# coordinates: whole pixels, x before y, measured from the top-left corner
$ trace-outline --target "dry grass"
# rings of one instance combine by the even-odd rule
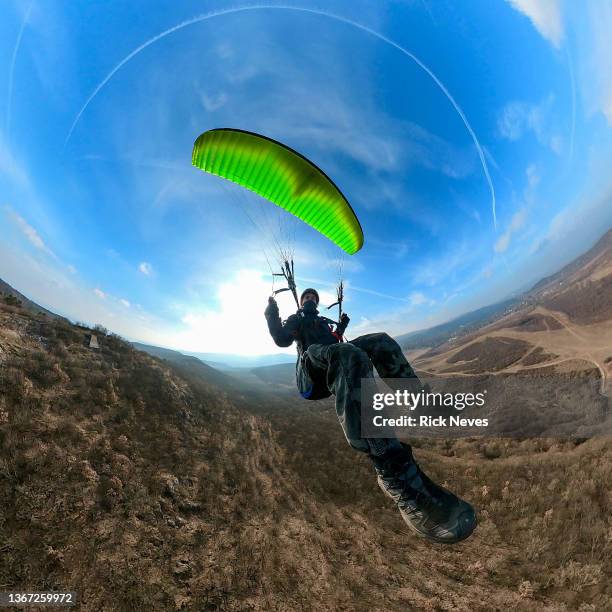
[[[369,461],[347,446],[330,403],[297,402],[282,396],[226,395],[196,374],[136,351],[116,336],[99,334],[100,352],[84,347],[84,331],[61,322],[51,323],[5,305],[0,310],[0,519],[0,585],[1,589],[68,589],[80,591],[83,610],[503,610],[603,610],[612,607],[610,579],[612,442],[595,439],[582,444],[552,440],[416,441],[416,453],[427,471],[472,501],[479,509],[481,523],[474,537],[457,547],[437,547],[415,538],[377,488]]]

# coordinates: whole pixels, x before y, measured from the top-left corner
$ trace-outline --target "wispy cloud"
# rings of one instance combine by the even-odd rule
[[[532,104],[516,101],[508,103],[502,110],[498,119],[498,131],[501,137],[511,141],[517,141],[529,132],[533,132],[540,144],[549,147],[554,153],[561,154],[563,141],[558,131],[554,129],[553,118],[553,109],[555,101],[555,96],[551,94],[538,104]]]
[[[415,248],[415,242],[407,240],[399,241],[387,240],[387,241],[374,238],[369,238],[367,242],[367,255],[373,257],[385,260],[400,260],[402,259]]]
[[[32,189],[31,188],[29,176],[26,170],[14,157],[5,143],[0,142],[0,174],[7,178],[15,185],[26,190]]]
[[[416,124],[394,118],[380,109],[366,83],[360,89],[362,97],[359,106],[354,103],[354,85],[347,81],[343,62],[335,58],[327,58],[325,73],[314,68],[305,71],[298,60],[285,57],[271,44],[253,46],[262,56],[247,55],[245,60],[278,74],[293,75],[280,86],[266,87],[265,96],[253,95],[252,86],[237,91],[229,89],[228,83],[211,78],[213,91],[227,91],[232,94],[226,105],[218,110],[219,117],[231,117],[237,106],[245,106],[253,122],[250,128],[287,142],[313,159],[340,183],[351,184],[351,193],[360,200],[356,205],[382,209],[405,217],[414,216],[421,227],[432,222],[443,223],[431,210],[431,202],[419,201],[404,191],[405,175],[413,169],[423,168],[453,180],[472,177],[479,169],[477,157],[469,140],[458,146]],[[229,265],[219,263],[220,252],[206,254],[209,261],[217,260],[216,266],[207,265],[201,271],[206,287],[210,288],[227,276],[225,270],[234,270],[245,261],[245,246],[231,242],[245,214],[233,206],[234,216],[228,214],[231,204],[218,187],[202,195],[202,186],[212,185],[214,181],[195,173],[182,181],[176,181],[175,164],[169,164],[168,173],[161,166],[154,172],[134,172],[133,198],[154,203],[138,222],[163,232],[166,215],[176,214],[180,206],[191,212],[202,210],[201,223],[195,224],[205,230],[212,227],[219,236],[225,228],[219,229],[216,215],[223,215],[226,224],[230,219],[233,228],[227,227],[227,240],[216,244],[215,249],[237,249],[239,253]],[[158,117],[167,115],[161,101],[143,120],[147,125],[144,141],[138,138],[138,147],[129,152],[130,159],[142,160],[145,154],[159,147],[159,142],[148,143],[147,136]],[[297,257],[301,274],[314,274],[313,268],[331,269],[336,263],[312,261],[312,249],[308,248]],[[378,251],[400,259],[408,252],[408,244],[399,237],[393,241],[387,239]],[[361,169],[344,178],[334,165],[337,160],[350,160]],[[363,264],[349,259],[344,266],[348,275],[362,272]],[[324,97],[317,93],[324,90],[330,71],[336,78]],[[227,43],[228,51],[244,58],[240,45]],[[405,298],[374,291],[372,295],[398,300]],[[150,277],[154,271],[143,266],[143,261],[139,267],[140,273]],[[252,78],[262,80],[266,77],[254,70]],[[196,112],[192,124],[201,126],[201,120]],[[300,104],[289,104],[288,99],[300,100]],[[269,106],[278,109],[272,116],[269,112]],[[118,140],[117,150],[126,150]],[[262,261],[262,270],[267,268],[266,262]]]
[[[126,310],[126,306],[96,286],[95,290],[84,285],[73,275],[68,272],[63,264],[55,259],[34,257],[27,250],[6,245],[0,242],[0,277],[42,306],[76,321],[84,321],[92,324],[99,323],[129,339],[138,339],[154,344],[169,346],[172,335],[169,329],[169,324],[152,316],[141,308]]]
[[[514,214],[506,230],[497,240],[494,248],[496,253],[503,253],[507,251],[513,234],[522,228],[527,217],[527,210],[523,208]]]
[[[89,98],[70,129],[79,124],[64,159],[68,183],[71,179],[82,194],[46,204],[40,196],[27,206],[19,199],[19,210],[40,240],[46,240],[61,257],[80,266],[74,284],[90,276],[83,300],[94,316],[121,317],[134,323],[138,301],[171,317],[166,296],[179,300],[182,340],[189,344],[191,331],[206,351],[209,330],[230,312],[217,294],[247,264],[263,271],[268,267],[255,242],[262,237],[244,221],[242,211],[221,193],[219,178],[202,175],[189,166],[189,149],[196,134],[215,125],[229,124],[267,134],[299,149],[333,177],[359,213],[367,236],[365,249],[347,265],[347,299],[367,313],[362,325],[377,321],[387,329],[385,311],[395,306],[400,331],[430,309],[434,296],[440,306],[446,294],[456,294],[484,260],[499,263],[504,257],[491,257],[493,249],[503,254],[525,241],[532,220],[526,198],[504,193],[503,235],[496,242],[490,233],[491,211],[479,206],[485,186],[478,161],[479,152],[434,84],[387,40],[348,20],[336,23],[317,10],[308,15],[270,9],[246,12],[180,33],[166,45],[148,49],[162,34],[144,44],[117,66],[114,72],[147,48],[94,103],[80,125],[79,118],[93,98]],[[487,138],[500,165],[483,146],[480,151],[497,177],[510,176],[524,151],[536,140],[555,152],[568,149],[551,125],[564,94],[553,66],[563,59],[533,34],[536,47],[545,49],[541,64],[553,67],[548,85],[558,98],[530,105],[529,82],[516,88],[518,101],[503,110],[497,135],[513,141],[526,138],[519,146],[507,147],[489,131]],[[301,278],[334,277],[335,258],[323,259],[316,239],[298,231],[296,265]],[[103,266],[96,256],[112,246],[121,252],[121,266]],[[490,118],[475,95],[471,101],[469,117],[490,127]],[[173,52],[185,57],[181,78],[168,78]],[[117,57],[100,52],[89,73],[105,70]],[[302,22],[320,27],[325,36],[298,38]],[[43,215],[55,216],[58,226],[74,234],[71,248]],[[41,172],[39,193],[52,198],[58,191],[46,177]],[[116,113],[118,96],[125,96],[127,86],[136,103]],[[97,147],[86,164],[69,156],[92,147]],[[532,26],[508,9],[516,32]],[[254,324],[262,325],[260,298],[253,299]],[[125,211],[126,227],[116,234],[113,219]],[[167,344],[177,345],[167,322],[162,327]],[[579,124],[580,156],[589,133]],[[151,86],[163,86],[164,95],[145,97]],[[190,70],[192,59],[208,66],[206,72]],[[395,74],[374,72],[389,60]],[[67,224],[64,213],[70,206],[79,213]],[[485,86],[496,86],[493,62]],[[138,44],[139,29],[125,39]],[[333,281],[322,285],[333,299]],[[65,24],[70,26],[77,13],[66,14]],[[412,84],[418,85],[419,96],[409,96]],[[272,281],[262,276],[268,296]],[[478,280],[494,275],[492,266]],[[79,81],[73,96],[88,84]],[[93,292],[98,283],[105,300]],[[466,59],[475,49],[465,44]],[[528,182],[538,183],[535,170]],[[504,155],[512,148],[512,163]],[[448,68],[440,56],[437,65]],[[459,243],[469,235],[467,246]]]
[[[224,92],[220,91],[221,92],[211,93],[202,92],[201,95],[202,103],[207,112],[214,112],[218,110],[225,105],[228,99],[228,95]]]
[[[596,110],[603,113],[608,125],[612,127],[612,2],[594,2],[584,4],[589,25],[588,34],[588,39],[584,38],[582,42],[589,51],[583,61],[582,76],[582,89],[590,111]]]
[[[512,240],[526,224],[529,217],[530,212],[537,204],[536,192],[541,180],[540,172],[535,164],[530,164],[525,171],[526,184],[522,193],[522,197],[519,201],[519,208],[513,214],[507,227],[501,236],[496,240],[494,248],[495,252],[503,255],[510,248]]]
[[[413,292],[409,297],[410,303],[415,306],[418,306],[424,304],[429,304],[431,305],[435,303],[435,300],[431,300],[426,297],[422,292]]]
[[[600,237],[602,230],[612,227],[612,183],[608,182],[607,186],[597,192],[581,196],[578,201],[572,201],[554,216],[542,238],[536,240],[532,246],[532,252],[540,251],[544,246],[549,245],[549,256],[555,252],[555,247],[561,244],[571,243],[576,245],[585,244],[584,235],[588,236],[591,241]],[[585,218],[595,219],[596,223],[592,224],[585,224],[581,220]],[[572,250],[564,248],[563,252]]]
[[[36,229],[29,224],[26,220],[9,207],[5,207],[5,210],[9,217],[33,246],[55,259],[56,257],[55,253],[49,248],[47,246]]]
[[[473,241],[462,240],[440,254],[435,254],[419,262],[419,265],[410,270],[411,275],[410,280],[415,286],[434,287],[442,284],[447,285],[452,282],[453,277],[462,269],[467,268],[473,264],[474,259],[478,257],[478,249]]]
[[[7,139],[9,138],[11,117],[11,113],[13,90],[15,66],[23,35],[26,26],[30,15],[33,3],[33,0],[31,0],[27,8],[20,27],[16,40],[11,59],[9,71],[8,86],[5,121],[5,134]]]
[[[276,10],[301,12],[317,15],[343,23],[375,37],[387,45],[396,49],[413,62],[432,80],[451,105],[463,123],[475,146],[491,196],[492,213],[494,226],[496,226],[496,200],[494,186],[488,168],[483,149],[477,136],[461,107],[437,75],[420,59],[413,53],[404,47],[375,29],[347,17],[319,9],[278,5],[268,5],[262,4],[218,10],[191,18],[161,32],[138,46],[118,63],[94,89],[74,118],[66,137],[64,147],[68,143],[76,126],[92,101],[121,68],[144,50],[164,38],[186,27],[225,15],[249,11],[272,11]],[[247,73],[246,80],[252,76]],[[247,72],[250,67],[246,65]],[[236,72],[230,74],[236,76]]]

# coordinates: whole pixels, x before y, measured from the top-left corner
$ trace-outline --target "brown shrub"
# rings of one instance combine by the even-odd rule
[[[61,380],[61,372],[58,361],[50,354],[42,350],[33,350],[20,362],[25,375],[44,389],[49,388]]]

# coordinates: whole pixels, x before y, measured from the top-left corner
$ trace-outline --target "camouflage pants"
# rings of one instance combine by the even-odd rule
[[[361,336],[349,342],[329,345],[316,344],[309,346],[305,354],[305,366],[316,384],[324,384],[334,396],[337,415],[349,444],[356,449],[375,455],[381,455],[388,450],[397,446],[399,442],[393,439],[370,439],[361,437],[361,379],[373,377],[373,365],[381,378],[417,378],[416,374],[404,356],[398,343],[386,333],[376,333]]]

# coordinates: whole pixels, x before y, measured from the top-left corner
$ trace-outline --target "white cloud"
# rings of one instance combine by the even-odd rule
[[[24,219],[15,213],[12,213],[13,220],[14,220],[24,234],[34,246],[42,250],[47,249],[43,241],[40,237],[35,229],[29,225],[27,223]]]
[[[527,208],[522,208],[514,214],[506,231],[496,242],[494,248],[495,252],[500,253],[507,251],[512,237],[525,223],[527,216]]]
[[[99,288],[95,288],[93,291],[95,295],[99,297],[100,299],[104,299],[106,298],[106,294],[101,290]]]
[[[125,299],[119,299],[120,303],[127,308],[130,308],[131,305],[129,301]]]
[[[578,200],[569,202],[567,206],[558,212],[549,224],[548,231],[539,243],[548,242],[558,245],[569,241],[573,244],[580,243],[579,238],[584,241],[584,236],[590,234],[588,240],[592,241],[599,238],[605,229],[612,227],[612,182],[601,190],[597,190],[590,194],[581,196]],[[583,223],[586,218],[592,219],[592,223]],[[564,244],[563,251],[568,250]]]
[[[528,116],[527,105],[517,102],[513,102],[506,105],[503,109],[498,119],[498,130],[502,137],[512,141],[516,141],[524,134]]]
[[[536,164],[531,164],[525,169],[526,181],[526,185],[523,194],[523,204],[521,208],[514,213],[506,230],[498,239],[494,246],[495,253],[503,253],[507,251],[510,245],[512,238],[525,224],[529,215],[529,210],[537,204],[536,191],[541,179],[540,173]]]
[[[66,266],[67,270],[72,274],[76,274],[77,272],[77,271],[76,267],[71,264],[70,264]]]
[[[139,271],[143,274],[147,276],[151,276],[153,272],[153,269],[150,263],[146,262],[141,262],[139,265]]]
[[[496,242],[494,248],[495,252],[500,253],[505,252],[508,248],[510,243],[511,233],[507,230]]]
[[[539,143],[550,148],[555,153],[559,155],[562,151],[563,140],[559,134],[553,126],[553,118],[552,114],[555,98],[552,94],[537,104],[533,104],[517,101],[510,102],[503,108],[499,116],[497,125],[499,134],[510,141],[516,141],[523,137],[527,132],[533,132]]]
[[[358,321],[351,322],[351,328],[354,333],[354,335],[358,335],[358,331],[362,330],[367,329],[371,326],[372,322],[367,317],[361,316]]]
[[[309,156],[328,172],[341,187],[347,184],[358,201],[354,206],[375,209],[391,203],[391,214],[419,217],[420,225],[429,225],[433,216],[424,207],[407,206],[406,179],[412,168],[424,168],[454,179],[465,179],[478,170],[478,158],[468,137],[458,143],[445,140],[443,132],[400,119],[380,105],[378,92],[372,86],[368,70],[347,71],[352,60],[334,43],[322,59],[318,42],[313,46],[308,37],[298,42],[304,53],[318,52],[312,61],[305,62],[302,53],[282,53],[284,46],[271,35],[262,13],[261,28],[253,28],[252,22],[230,39],[225,36],[222,28],[213,30],[217,32],[201,51],[211,55],[216,50],[214,61],[207,55],[205,59],[210,67],[198,83],[191,83],[194,93],[190,108],[181,124],[191,126],[193,130],[205,129],[211,120],[204,111],[216,111],[215,124],[227,123],[261,132],[288,143]],[[149,238],[164,232],[168,218],[189,201],[188,215],[201,208],[205,223],[192,224],[220,250],[222,245],[216,238],[220,228],[213,216],[218,215],[229,226],[228,196],[215,194],[206,200],[200,194],[210,182],[192,171],[186,175],[187,188],[178,193],[176,166],[168,167],[168,173],[160,165],[149,172],[134,173],[131,201],[155,201],[155,209],[137,217],[141,233]],[[122,118],[108,128],[117,132],[114,147],[135,160],[141,160],[167,140],[171,114],[169,105],[177,98],[170,90],[167,96],[160,96],[153,105],[130,111],[139,117]],[[148,263],[135,262],[141,274],[154,277],[155,273]],[[408,247],[400,244],[392,254],[399,259],[406,254]],[[356,273],[360,261],[350,259],[345,271]],[[241,64],[247,67],[238,80],[230,78]],[[343,163],[347,157],[356,162],[362,171],[352,172],[354,165]],[[212,281],[220,274],[207,268],[205,272]],[[248,52],[244,48],[246,31],[249,35]],[[204,60],[199,52],[193,54],[198,63]],[[257,75],[246,87],[243,79]],[[371,40],[372,52],[381,44]],[[188,240],[176,247],[187,250]],[[241,231],[244,214],[236,222]],[[179,168],[186,168],[181,153]],[[179,155],[174,151],[167,151],[169,158]],[[192,206],[206,201],[207,207]],[[356,105],[355,91],[359,91],[359,101]],[[290,75],[279,80],[277,75]],[[210,248],[205,246],[210,261]],[[300,262],[300,271],[307,269]]]
[[[56,259],[56,256],[46,245],[35,228],[34,228],[22,217],[9,207],[6,207],[5,210],[14,223],[33,246]]]
[[[528,17],[538,32],[556,48],[560,48],[564,35],[564,30],[560,0],[506,0],[514,9]]]
[[[136,313],[133,309],[127,310],[118,301],[108,298],[102,299],[98,292],[105,295],[100,289],[94,290],[79,283],[78,278],[68,272],[65,265],[56,260],[35,258],[28,251],[0,243],[0,277],[29,298],[49,309],[74,321],[84,321],[90,324],[99,323],[124,337],[162,346],[172,346],[172,334],[168,331],[168,323],[153,317],[141,308]]]

